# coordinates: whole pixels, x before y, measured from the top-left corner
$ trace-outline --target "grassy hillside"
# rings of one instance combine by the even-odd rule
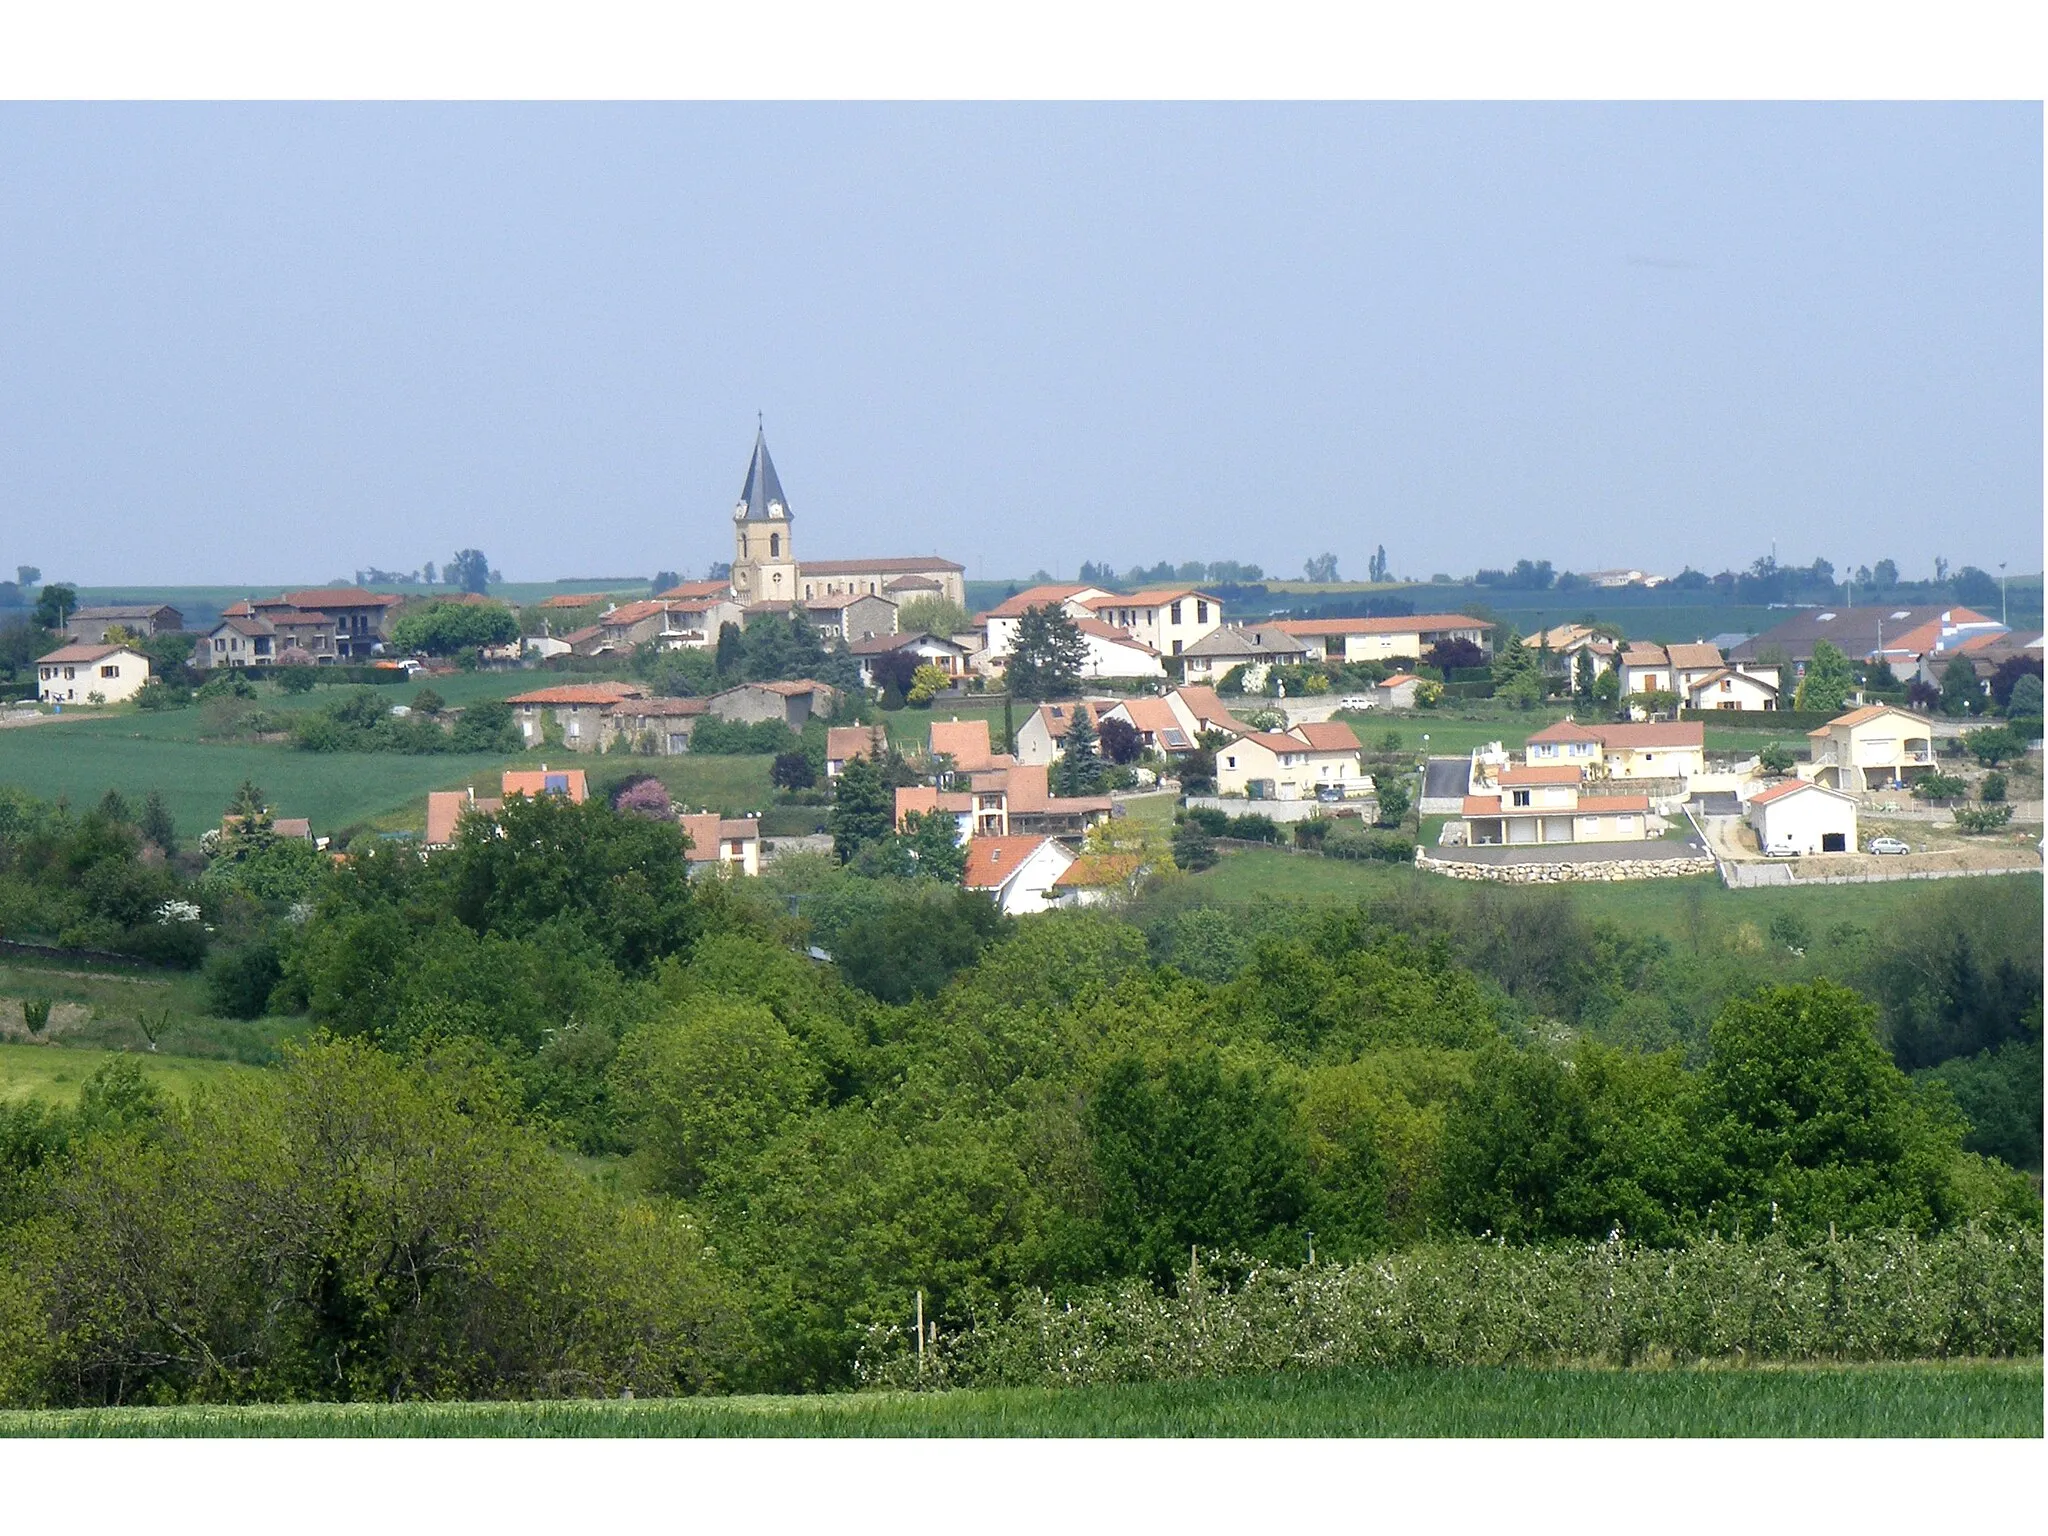
[[[0,1102],[32,1098],[58,1103],[74,1103],[86,1078],[106,1061],[121,1053],[36,1045],[0,1044]],[[167,1092],[183,1096],[198,1086],[259,1069],[238,1063],[173,1056],[128,1053],[151,1079]]]
[[[2040,1361],[1782,1369],[1342,1371],[1121,1387],[634,1401],[194,1407],[0,1413],[0,1435],[106,1437],[1238,1437],[2040,1437],[2043,1425]]]

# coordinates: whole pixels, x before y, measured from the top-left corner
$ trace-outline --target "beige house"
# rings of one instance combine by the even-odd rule
[[[1469,844],[1504,845],[1643,841],[1651,835],[1649,797],[1640,794],[1586,795],[1576,769],[1568,766],[1507,767],[1498,774],[1498,793],[1465,796],[1462,808]]]
[[[714,812],[682,815],[678,819],[689,841],[686,860],[692,874],[707,870],[727,871],[746,876],[759,875],[761,843],[758,818],[725,818]]]
[[[1936,769],[1930,722],[1924,717],[1888,704],[1853,709],[1808,734],[1812,761],[1797,767],[1800,778],[1834,789],[1856,791],[1905,784]]]
[[[1047,765],[1064,750],[1064,741],[1076,711],[1087,709],[1091,724],[1099,731],[1101,719],[1112,709],[1117,700],[1094,700],[1041,703],[1015,731],[1016,760],[1027,765]]]
[[[1275,665],[1301,665],[1312,659],[1306,645],[1277,623],[1246,628],[1223,625],[1182,652],[1183,676],[1191,683],[1217,685],[1237,667],[1244,666],[1243,686],[1249,690],[1263,689],[1270,668]]]
[[[1567,764],[1583,771],[1586,777],[1620,780],[1683,780],[1705,771],[1704,726],[1697,720],[1644,723],[1581,723],[1566,719],[1528,737],[1524,757],[1531,766]]]
[[[1359,759],[1361,746],[1351,728],[1338,722],[1297,725],[1285,733],[1251,731],[1217,750],[1217,789],[1224,795],[1244,795],[1258,799],[1291,801],[1318,798],[1326,792],[1343,799],[1361,798],[1374,792],[1373,780],[1363,772]]]
[[[38,659],[39,698],[46,703],[117,703],[133,698],[150,679],[150,658],[125,646],[101,644],[69,644]]]
[[[658,755],[678,755],[688,752],[696,720],[707,712],[707,702],[699,698],[635,697],[619,699],[607,710],[610,740]]]
[[[859,759],[878,761],[886,756],[888,745],[885,727],[879,724],[829,727],[826,734],[825,767],[828,780],[838,778],[848,764]]]
[[[1301,641],[1313,661],[1387,661],[1401,657],[1414,662],[1439,643],[1460,638],[1486,649],[1491,626],[1481,620],[1463,614],[1427,614],[1393,617],[1340,618],[1279,621],[1274,626]]]
[[[109,642],[108,635],[114,631],[124,631],[131,637],[146,638],[167,632],[181,632],[183,628],[182,613],[173,606],[161,604],[133,604],[78,607],[66,620],[65,633],[72,642],[84,644],[119,643]]]
[[[798,732],[813,714],[829,717],[836,711],[837,691],[820,681],[805,680],[746,683],[711,696],[708,702],[708,712],[723,719],[745,723],[778,720]]]

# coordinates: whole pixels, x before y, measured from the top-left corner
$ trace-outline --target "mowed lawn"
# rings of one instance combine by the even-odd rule
[[[105,1062],[122,1055],[138,1064],[149,1078],[165,1091],[184,1098],[196,1087],[263,1069],[232,1062],[138,1052],[126,1053],[35,1044],[0,1044],[0,1103],[32,1099],[61,1104],[74,1104],[86,1079]]]
[[[1764,930],[1780,912],[1795,912],[1817,931],[1850,922],[1875,931],[1929,895],[1926,882],[1900,881],[1833,887],[1804,887],[1727,890],[1713,874],[1695,877],[1614,883],[1594,882],[1546,889],[1566,891],[1582,911],[1632,928],[1652,930],[1678,942],[1698,917],[1716,924],[1750,922]],[[1476,890],[1500,891],[1504,888],[1458,881],[1417,871],[1411,866],[1254,850],[1226,854],[1214,869],[1187,878],[1205,900],[1226,906],[1273,898],[1351,903],[1398,891],[1422,889],[1453,899],[1470,899]],[[1976,877],[1968,886],[1985,901],[2030,903],[2037,913],[2042,909],[2042,879],[2034,874]]]
[[[2041,1362],[2035,1361],[1735,1369],[1457,1369],[1343,1370],[1207,1381],[1078,1388],[622,1401],[142,1408],[0,1413],[0,1435],[58,1437],[1273,1437],[2040,1437],[2043,1431]]]

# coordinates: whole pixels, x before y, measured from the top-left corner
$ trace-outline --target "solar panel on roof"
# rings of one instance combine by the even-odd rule
[[[1166,745],[1175,747],[1187,745],[1187,740],[1183,732],[1176,728],[1167,728],[1161,732],[1161,736]]]

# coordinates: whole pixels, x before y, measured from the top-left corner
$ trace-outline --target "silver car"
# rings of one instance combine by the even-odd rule
[[[1911,852],[1910,846],[1902,840],[1891,836],[1878,836],[1871,839],[1866,846],[1866,852],[1875,855],[1905,855]]]

